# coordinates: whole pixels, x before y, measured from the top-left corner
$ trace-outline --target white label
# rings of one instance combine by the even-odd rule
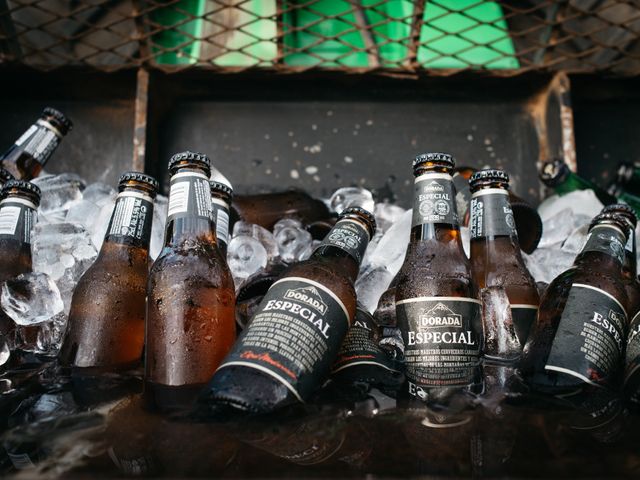
[[[121,199],[117,204],[113,216],[113,220],[109,234],[114,235],[128,235],[128,228],[131,223],[133,215],[133,211],[136,199],[131,197],[127,197]],[[126,231],[122,231],[123,227],[125,227]]]
[[[18,222],[20,216],[21,208],[17,206],[4,206],[0,211],[0,235],[15,235]]]
[[[227,212],[222,209],[218,209],[217,213],[216,224],[216,234],[219,240],[223,241],[224,243],[228,243],[229,220],[229,216]]]
[[[175,214],[184,213],[188,211],[188,206],[190,182],[175,182],[170,189],[169,200],[168,215],[169,217]]]
[[[46,131],[42,138],[42,139],[35,149],[35,155],[33,156],[40,157],[45,152],[51,143],[56,137],[55,133],[51,131]]]
[[[37,129],[37,125],[33,125],[14,143],[18,146],[21,146],[27,139],[33,135]]]

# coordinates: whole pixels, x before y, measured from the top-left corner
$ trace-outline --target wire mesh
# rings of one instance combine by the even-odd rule
[[[0,0],[0,64],[21,64],[43,69],[65,66],[87,66],[105,71],[144,66],[171,72],[188,68],[212,69],[225,72],[252,69],[272,69],[284,72],[294,72],[314,69],[415,74],[424,73],[445,75],[471,70],[494,75],[511,75],[533,70],[563,70],[573,72],[604,72],[624,76],[640,74],[640,2],[635,0],[307,0]]]

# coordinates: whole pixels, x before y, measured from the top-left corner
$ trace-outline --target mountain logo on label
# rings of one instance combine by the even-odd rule
[[[322,315],[323,315],[327,312],[328,308],[327,304],[323,300],[318,291],[315,287],[311,286],[307,287],[303,287],[295,289],[288,289],[285,293],[284,297],[287,299],[294,300],[305,304],[313,308]]]
[[[462,327],[462,315],[457,314],[444,304],[442,303],[438,303],[430,309],[422,311],[419,316],[419,323],[418,330],[420,331],[429,330],[434,328],[447,327]]]
[[[433,180],[430,184],[424,187],[424,191],[427,192],[444,192],[444,186]]]

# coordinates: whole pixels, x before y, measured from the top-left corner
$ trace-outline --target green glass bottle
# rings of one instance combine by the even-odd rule
[[[545,185],[553,189],[557,194],[562,195],[578,190],[585,190],[589,189],[593,190],[598,199],[605,205],[617,203],[616,197],[597,185],[579,176],[570,170],[567,164],[561,160],[557,159],[544,163],[540,169],[539,178]]]
[[[640,197],[640,165],[626,162],[621,162],[618,167],[616,174],[616,177],[611,187],[623,190],[627,193],[632,195],[635,197]]]

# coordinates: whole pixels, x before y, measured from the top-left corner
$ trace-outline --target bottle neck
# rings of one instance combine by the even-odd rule
[[[103,250],[110,245],[121,245],[148,250],[151,236],[154,204],[152,198],[144,192],[133,188],[127,188],[118,195],[103,244]]]
[[[0,239],[26,244],[27,246],[31,244],[31,231],[35,223],[37,206],[28,198],[20,196],[9,196],[0,201]]]
[[[212,205],[209,181],[206,175],[195,169],[183,169],[172,176],[169,196],[167,226],[165,233],[165,247],[180,244],[186,240],[195,238],[210,243],[217,243],[214,223],[212,219]]]
[[[568,171],[563,181],[553,186],[555,192],[561,195],[580,190],[593,190],[597,197],[606,205],[616,203],[616,198],[597,185],[577,175],[575,172]]]
[[[576,258],[574,262],[574,266],[592,265],[596,262],[599,271],[617,274],[621,273],[625,255],[625,235],[618,227],[608,224],[600,224],[591,228],[588,235],[586,243],[581,252]]]
[[[354,218],[347,217],[339,220],[312,254],[313,259],[331,263],[337,271],[344,272],[351,281],[355,282],[360,266],[370,239],[369,231],[364,223]]]

